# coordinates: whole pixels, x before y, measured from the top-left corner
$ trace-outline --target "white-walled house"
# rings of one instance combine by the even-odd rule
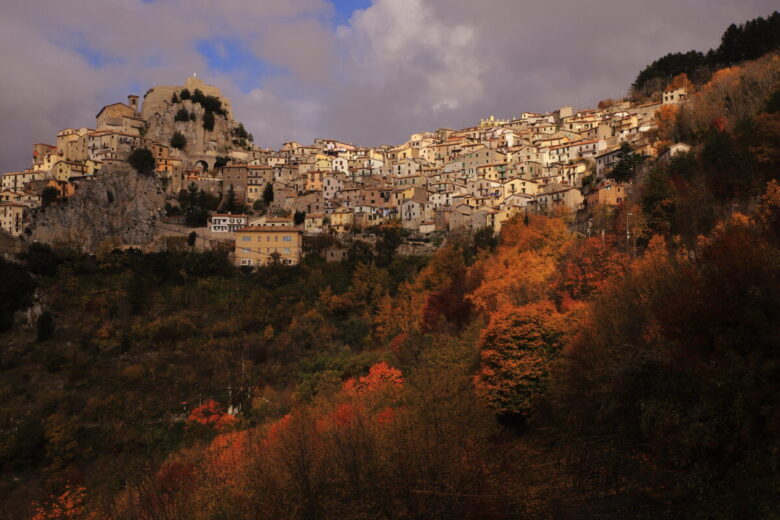
[[[209,224],[209,228],[212,233],[221,233],[234,232],[239,229],[247,226],[247,216],[238,214],[237,215],[231,214],[214,214],[211,218]]]
[[[337,157],[332,160],[331,167],[333,171],[338,171],[346,174],[349,173],[349,164],[347,159],[343,157]]]

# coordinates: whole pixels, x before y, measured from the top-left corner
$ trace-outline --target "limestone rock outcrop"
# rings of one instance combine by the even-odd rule
[[[90,180],[82,181],[73,197],[38,210],[33,216],[30,239],[43,242],[65,244],[87,252],[95,252],[101,243],[112,243],[116,245],[142,245],[150,243],[154,239],[156,223],[163,214],[165,199],[161,183],[155,176],[140,175],[127,164],[113,164],[104,166],[100,173]]]
[[[189,77],[184,86],[155,86],[145,94],[141,112],[141,116],[147,124],[146,137],[158,142],[168,144],[175,130],[181,132],[187,139],[186,151],[188,155],[225,154],[232,148],[231,130],[238,125],[232,118],[232,110],[229,100],[223,96],[218,88],[208,85],[194,77]],[[172,101],[174,93],[178,98],[185,87],[192,94],[197,88],[206,96],[214,96],[221,102],[225,115],[214,113],[214,130],[206,130],[203,126],[203,119],[206,109],[198,103],[189,100]],[[190,114],[195,114],[195,120],[175,121],[176,114],[182,107]]]

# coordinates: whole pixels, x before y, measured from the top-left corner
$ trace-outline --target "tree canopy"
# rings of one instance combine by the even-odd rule
[[[183,133],[179,132],[180,131],[175,131],[172,135],[170,142],[171,147],[181,150],[187,147],[187,140]]]
[[[147,148],[138,148],[132,152],[128,158],[128,163],[141,174],[148,175],[154,172],[156,165],[156,161],[151,151]]]

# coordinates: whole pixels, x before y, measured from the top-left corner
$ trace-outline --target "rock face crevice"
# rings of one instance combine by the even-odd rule
[[[117,245],[144,245],[153,241],[155,234],[155,225],[163,213],[165,198],[161,183],[157,177],[140,175],[127,164],[106,165],[94,178],[80,182],[76,193],[68,199],[39,210],[33,215],[30,238],[34,241],[61,244],[77,248],[85,252],[93,253],[101,243],[109,241]]]

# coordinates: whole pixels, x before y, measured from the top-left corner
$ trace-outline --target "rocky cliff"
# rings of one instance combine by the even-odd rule
[[[94,179],[82,181],[79,185],[76,194],[68,199],[39,210],[33,216],[31,239],[43,242],[68,244],[87,252],[94,252],[102,242],[117,245],[145,245],[153,240],[155,231],[154,225],[162,215],[165,201],[162,187],[157,177],[140,175],[127,164],[106,165]]]
[[[146,121],[147,125],[146,137],[158,142],[165,144],[169,143],[174,132],[179,131],[187,138],[186,152],[190,155],[200,155],[212,153],[219,154],[226,154],[231,146],[231,128],[237,125],[234,122],[219,114],[214,115],[214,127],[212,131],[205,130],[202,123],[205,112],[202,106],[189,100],[174,103],[169,103],[159,111],[150,116]],[[175,115],[180,108],[186,109],[189,114],[195,114],[196,121],[175,121]]]
[[[141,115],[147,125],[146,137],[161,143],[168,144],[174,132],[179,130],[187,139],[187,146],[185,150],[188,155],[218,154],[226,155],[233,146],[232,141],[233,137],[231,131],[239,125],[232,118],[232,110],[229,100],[223,97],[218,88],[210,86],[195,78],[188,78],[184,86],[156,86],[149,90],[144,97]],[[192,96],[197,89],[205,96],[213,97],[220,102],[222,112],[212,112],[214,116],[214,126],[212,130],[205,130],[203,122],[207,110],[202,104],[189,99],[181,99],[181,93],[186,89]],[[192,120],[182,121],[175,121],[176,114],[183,107],[189,115],[194,115]]]

